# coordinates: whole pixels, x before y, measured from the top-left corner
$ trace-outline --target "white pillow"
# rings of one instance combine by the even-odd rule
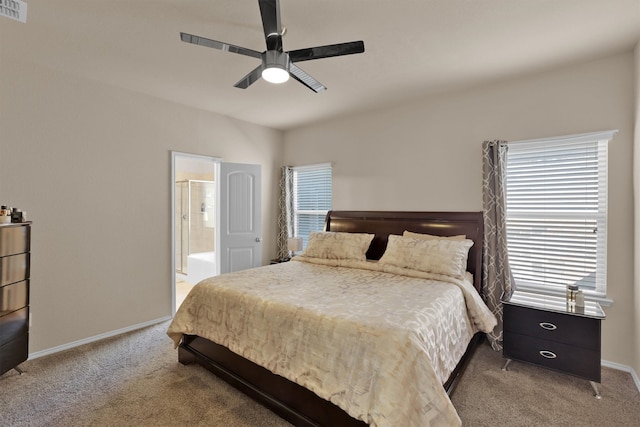
[[[345,259],[366,261],[366,253],[375,234],[359,233],[331,232],[311,232],[309,236],[308,244],[301,256],[308,257],[328,259]]]
[[[468,250],[474,244],[472,240],[432,239],[426,240],[394,235],[389,235],[387,247],[379,263],[431,273],[444,275],[459,279],[464,279],[467,264]]]

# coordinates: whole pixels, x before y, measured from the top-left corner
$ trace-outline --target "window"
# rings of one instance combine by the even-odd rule
[[[567,285],[576,283],[589,295],[606,297],[607,182],[607,145],[617,131],[605,132],[509,143],[506,173],[506,214],[509,260],[516,286],[520,289],[550,293],[564,292]]]
[[[294,209],[293,216],[294,235],[303,239],[303,248],[306,248],[310,231],[323,231],[327,212],[331,210],[332,202],[332,168],[331,164],[319,164],[310,166],[298,167],[293,167],[293,205]]]

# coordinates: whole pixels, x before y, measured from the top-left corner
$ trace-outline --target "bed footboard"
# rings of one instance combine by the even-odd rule
[[[197,336],[185,335],[179,347],[179,361],[183,364],[197,363],[213,373],[220,378],[270,409],[284,419],[296,426],[309,427],[332,426],[355,427],[363,427],[368,424],[353,418],[337,406],[321,398],[311,391],[272,372],[232,352],[225,347]],[[472,339],[465,353],[455,369],[443,386],[450,397],[453,393],[476,348],[483,340],[485,334],[477,333]]]

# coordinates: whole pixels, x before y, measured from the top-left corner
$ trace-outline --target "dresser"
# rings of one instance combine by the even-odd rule
[[[0,224],[0,376],[13,368],[20,372],[18,365],[26,360],[28,356],[29,310],[30,247],[31,223]]]
[[[507,359],[503,368],[505,371],[512,360],[517,360],[579,377],[589,381],[595,393],[596,398],[600,398],[598,386],[601,381],[601,322],[605,317],[605,313],[597,302],[585,302],[585,307],[577,307],[569,306],[564,297],[547,296],[515,291],[509,300],[503,301],[503,320],[504,340],[503,355]]]

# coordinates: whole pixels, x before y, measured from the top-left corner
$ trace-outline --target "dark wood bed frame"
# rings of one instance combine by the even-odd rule
[[[297,426],[366,426],[364,422],[354,419],[337,406],[319,397],[312,392],[232,352],[225,347],[198,336],[184,335],[179,347],[179,361],[184,364],[198,363],[219,377],[261,403],[283,418]],[[380,259],[385,250],[389,234],[402,234],[404,230],[441,236],[464,235],[475,242],[468,255],[468,271],[474,275],[474,286],[481,292],[483,229],[482,212],[431,212],[329,211],[325,223],[325,231],[375,233],[374,238],[367,253],[367,259]],[[474,351],[485,335],[479,333],[474,336],[462,358],[448,380],[443,385],[448,394],[452,394]]]

